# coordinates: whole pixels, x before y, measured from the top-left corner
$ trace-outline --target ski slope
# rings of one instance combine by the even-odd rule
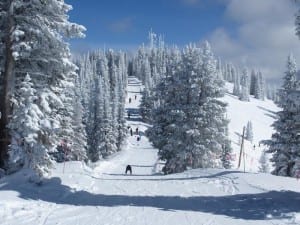
[[[89,166],[79,162],[68,162],[64,165],[59,163],[54,170],[52,176],[40,187],[27,181],[30,171],[24,170],[10,176],[0,179],[0,225],[6,225],[148,225],[165,225],[169,224],[192,225],[222,225],[235,224],[249,225],[300,224],[300,182],[294,179],[250,172],[244,173],[238,170],[206,169],[189,170],[183,173],[164,176],[159,172],[162,166],[157,159],[157,150],[153,148],[143,133],[149,125],[141,122],[138,112],[141,84],[136,78],[130,76],[128,90],[127,109],[133,113],[127,123],[134,131],[138,127],[141,132],[141,141],[137,141],[135,135],[128,137],[124,150],[110,158]],[[126,164],[133,165],[133,175],[124,175]],[[236,102],[228,94],[224,99],[230,102]],[[235,132],[231,120],[230,135]],[[128,103],[129,96],[133,102]],[[228,117],[234,114],[229,111]],[[136,94],[138,99],[133,99]],[[239,130],[238,124],[235,129]]]
[[[274,131],[271,126],[276,118],[276,113],[280,110],[273,101],[265,99],[264,101],[256,99],[252,96],[250,96],[250,102],[244,102],[239,100],[237,96],[232,95],[233,85],[232,83],[226,83],[227,92],[223,98],[224,102],[228,103],[227,112],[227,118],[230,122],[229,123],[229,137],[231,141],[231,145],[233,149],[232,159],[234,168],[237,168],[238,164],[241,146],[241,138],[244,126],[246,126],[248,121],[251,121],[253,126],[253,140],[252,142],[245,140],[244,143],[244,154],[242,154],[240,169],[252,172],[258,172],[260,164],[259,161],[261,154],[267,147],[259,143],[260,141],[270,139],[272,134]],[[272,165],[269,165],[270,169],[272,168]],[[268,159],[272,156],[268,155]]]

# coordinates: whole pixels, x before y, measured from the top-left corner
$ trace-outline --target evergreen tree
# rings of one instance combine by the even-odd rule
[[[255,81],[254,88],[254,94],[255,98],[262,100],[264,100],[265,96],[265,84],[263,76],[261,72],[259,72]]]
[[[5,131],[11,132],[5,128],[10,122],[11,115],[14,113],[11,107],[12,96],[14,96],[15,101],[19,102],[19,95],[14,92],[27,73],[29,73],[38,97],[36,103],[43,114],[43,118],[40,118],[40,130],[38,138],[38,142],[42,144],[39,148],[40,152],[47,151],[53,151],[59,142],[61,133],[68,133],[62,125],[69,118],[64,118],[64,108],[70,103],[68,96],[64,95],[64,90],[69,87],[69,82],[75,79],[75,66],[70,60],[70,53],[68,44],[64,42],[64,38],[81,37],[83,36],[84,27],[75,24],[68,21],[67,12],[72,8],[63,1],[50,0],[46,2],[33,0],[28,1],[17,0],[13,1],[5,1],[5,13],[3,14],[6,22],[1,27],[1,31],[4,32],[5,47],[4,52],[6,62],[3,74],[3,88],[1,91],[2,101],[1,99],[0,110],[2,112],[1,123],[1,140],[7,140],[10,136]],[[1,144],[1,156],[0,161],[3,166],[3,154],[8,143]],[[43,158],[42,162],[35,162],[40,165],[48,166],[51,161]],[[39,171],[37,175],[42,176],[44,169]],[[61,132],[56,132],[60,129]]]
[[[280,97],[279,106],[283,109],[277,113],[279,119],[274,122],[273,126],[276,132],[272,135],[272,139],[264,142],[269,146],[269,152],[273,153],[273,156],[271,160],[274,164],[275,169],[272,173],[276,175],[284,176],[288,176],[295,177],[300,169],[299,157],[300,153],[299,151],[300,147],[300,135],[299,137],[300,130],[299,126],[300,98],[300,92],[298,82],[296,78],[297,73],[297,69],[296,64],[294,57],[290,55],[287,61],[287,70],[285,74],[283,87],[280,91]]]
[[[118,133],[117,140],[117,148],[119,152],[123,143],[125,139],[127,131],[126,128],[126,121],[124,116],[125,114],[125,93],[126,85],[122,82],[127,81],[127,78],[126,73],[122,72],[125,71],[124,57],[123,53],[119,52],[118,63],[118,87],[119,93],[117,101],[117,106],[118,110],[117,115],[117,121],[118,125],[117,129]]]
[[[217,60],[217,70],[218,78],[224,80],[222,69],[222,65],[221,60],[219,57]],[[231,71],[232,75],[234,76],[234,71]],[[234,79],[234,77],[232,78]]]
[[[101,62],[101,72],[103,79],[103,96],[99,97],[104,99],[103,100],[103,113],[104,113],[101,126],[103,131],[100,133],[104,134],[103,139],[103,145],[101,145],[101,150],[100,150],[103,157],[106,157],[112,154],[113,150],[115,150],[114,139],[115,138],[113,128],[112,110],[110,102],[111,102],[111,99],[110,94],[111,96],[109,81],[108,65],[107,58],[105,57],[104,56]]]
[[[242,101],[250,101],[249,94],[249,82],[248,71],[245,67],[242,73],[241,82],[242,89],[241,92],[239,99]]]
[[[260,98],[258,99],[265,100],[266,90],[266,84],[265,79],[262,73],[260,71],[258,75],[258,76],[260,84]]]
[[[238,96],[240,96],[241,92],[240,87],[240,79],[239,75],[234,67],[232,69],[232,73],[234,78],[234,80],[233,95]]]
[[[143,92],[141,104],[140,109],[141,115],[143,119],[143,120],[148,122],[151,121],[151,110],[154,108],[151,94],[152,86],[152,80],[151,76],[150,65],[148,59],[146,58],[142,67],[143,68],[143,72],[145,79],[145,87]]]
[[[85,126],[83,123],[84,110],[82,105],[80,89],[78,86],[79,84],[78,79],[76,80],[74,93],[75,91],[75,96],[73,99],[73,110],[72,123],[73,133],[71,149],[72,159],[79,161],[82,161],[87,159],[87,136]]]
[[[224,145],[223,146],[222,156],[221,159],[223,168],[228,169],[232,168],[232,164],[231,160],[232,162],[231,156],[232,150],[231,146],[230,141],[226,141]]]
[[[250,95],[255,95],[257,82],[257,75],[255,71],[256,70],[252,70],[251,72],[250,85]]]
[[[24,80],[20,85],[18,92],[18,101],[15,101],[14,112],[11,120],[9,126],[8,126],[11,132],[12,140],[9,151],[10,157],[10,163],[15,167],[26,165],[25,167],[33,169],[37,175],[34,181],[39,182],[41,181],[41,177],[49,173],[49,169],[51,162],[47,149],[39,138],[42,134],[43,130],[41,127],[43,125],[39,122],[43,120],[43,114],[36,102],[38,98],[36,95],[36,90],[32,87],[34,86],[29,75],[27,74]]]
[[[259,163],[260,163],[259,172],[266,173],[268,173],[270,169],[269,167],[267,154],[266,151],[263,151],[260,158]]]
[[[248,121],[246,128],[246,136],[245,134],[246,140],[247,140],[251,142],[253,141],[253,131],[252,122],[250,121]]]
[[[211,52],[209,44],[207,42],[202,49],[197,48],[191,45],[184,49],[181,60],[173,66],[171,65],[168,70],[168,75],[158,86],[159,90],[155,92],[160,96],[161,92],[165,93],[158,108],[154,110],[154,122],[153,127],[149,129],[150,139],[154,141],[154,145],[159,148],[159,155],[162,160],[166,160],[165,173],[181,172],[189,166],[194,168],[205,167],[213,167],[222,165],[222,156],[225,146],[229,148],[225,151],[230,152],[230,146],[227,138],[225,132],[228,122],[224,119],[225,108],[226,104],[218,100],[218,98],[224,96],[223,81],[218,78],[216,68],[216,62]]]

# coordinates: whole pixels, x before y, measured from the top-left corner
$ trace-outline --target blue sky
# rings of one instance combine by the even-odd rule
[[[229,30],[231,24],[224,17],[225,6],[218,1],[204,0],[199,1],[195,0],[100,0],[88,0],[84,1],[80,0],[66,0],[67,3],[72,5],[73,9],[70,13],[70,20],[83,25],[87,28],[86,37],[84,40],[80,40],[72,41],[73,48],[86,46],[102,46],[105,44],[109,47],[124,48],[136,46],[147,41],[147,37],[148,31],[152,28],[155,33],[163,34],[167,43],[182,45],[191,42],[197,42],[209,35],[216,27],[225,26]]]
[[[231,62],[241,68],[246,67],[253,69],[260,70],[268,80],[279,81],[284,74],[287,56],[292,52],[300,62],[300,42],[295,33],[295,14],[300,7],[294,0],[64,0],[73,6],[73,10],[69,13],[71,21],[85,26],[87,30],[85,39],[71,41],[71,51],[82,52],[105,47],[114,49],[133,50],[138,46],[147,42],[148,31],[152,28],[155,33],[164,35],[167,44],[175,44],[182,46],[191,42],[200,42],[207,39],[211,44],[215,55],[220,56],[223,61]]]

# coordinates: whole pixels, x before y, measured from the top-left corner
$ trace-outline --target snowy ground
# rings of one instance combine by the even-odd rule
[[[267,147],[259,144],[260,141],[270,139],[272,134],[274,131],[271,126],[274,121],[276,117],[275,113],[280,109],[275,105],[273,101],[267,100],[264,101],[256,99],[250,96],[250,102],[244,102],[237,99],[239,98],[231,94],[233,87],[232,83],[226,83],[226,88],[228,92],[223,99],[224,101],[228,103],[227,112],[227,117],[230,121],[229,126],[229,136],[231,140],[231,144],[233,148],[233,152],[232,157],[234,168],[237,168],[238,162],[241,146],[241,138],[244,126],[246,126],[248,121],[251,121],[253,126],[253,134],[254,134],[252,143],[246,140],[244,144],[244,152],[241,163],[240,169],[244,170],[244,164],[245,166],[245,170],[251,172],[257,172],[260,166],[259,161],[261,154]],[[271,167],[273,165],[268,165]]]
[[[79,162],[67,162],[63,171],[63,164],[58,164],[51,177],[41,187],[27,182],[27,178],[30,172],[25,170],[0,180],[0,225],[7,225],[136,225],[164,225],[168,224],[191,225],[204,225],[251,224],[259,225],[300,224],[300,182],[295,179],[272,176],[268,174],[246,173],[235,170],[202,169],[188,171],[184,173],[164,176],[158,173],[161,166],[157,160],[157,152],[150,144],[144,135],[138,143],[135,136],[130,136],[122,152],[107,160],[94,165],[90,168]],[[134,131],[137,126],[142,133],[149,126],[141,122],[137,110],[140,98],[139,91],[141,87],[139,81],[131,77],[128,96],[132,98],[132,102],[126,106],[134,114],[128,122]],[[133,164],[133,175],[124,175],[126,164]],[[133,98],[137,93],[137,101]],[[230,132],[235,132],[232,126]],[[231,95],[224,97],[230,99]]]

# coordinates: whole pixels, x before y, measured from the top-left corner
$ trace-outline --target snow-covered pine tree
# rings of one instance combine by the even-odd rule
[[[263,76],[261,72],[258,72],[255,82],[254,87],[254,97],[261,100],[264,100],[265,96],[265,84]]]
[[[295,20],[296,30],[296,34],[298,37],[299,39],[300,37],[300,10],[298,10],[298,13],[297,11]]]
[[[290,117],[290,122],[295,123],[289,128],[291,128],[290,133],[291,137],[290,141],[291,145],[292,145],[290,149],[291,153],[291,159],[290,163],[292,166],[291,173],[293,177],[299,177],[300,175],[300,82],[298,79],[297,81],[295,90],[292,90],[288,93],[287,98],[288,102],[290,102],[290,107],[289,111]]]
[[[155,101],[157,102],[157,106],[152,111],[152,127],[147,130],[147,135],[155,147],[159,149],[159,155],[161,159],[166,160],[170,160],[176,158],[176,154],[175,149],[171,149],[167,150],[167,148],[170,144],[169,137],[174,136],[172,130],[175,125],[176,119],[175,115],[173,115],[178,107],[177,101],[178,101],[176,90],[178,82],[175,78],[180,68],[181,62],[181,54],[177,47],[172,50],[170,55],[167,55],[167,65],[166,74],[155,87],[154,94]],[[172,167],[172,169],[165,170],[165,172],[174,172],[175,168]]]
[[[125,69],[125,65],[124,61],[125,61],[124,57],[125,57],[123,53],[119,51],[118,58],[118,84],[117,82],[118,89],[117,106],[117,111],[118,109],[117,116],[117,120],[118,126],[117,128],[118,134],[116,142],[117,144],[117,150],[120,151],[125,138],[127,133],[126,127],[125,112],[125,102],[126,84],[123,83],[128,80],[127,79],[127,73],[124,73]]]
[[[231,82],[232,82],[232,76],[231,72],[232,64],[230,63],[226,63],[226,81]]]
[[[251,143],[253,140],[253,131],[252,122],[250,121],[248,121],[246,128],[246,135],[245,133],[246,140],[250,141]]]
[[[118,127],[119,129],[118,120],[118,105],[120,92],[118,84],[119,75],[118,72],[118,68],[116,62],[116,58],[117,58],[113,50],[109,50],[107,53],[108,66],[109,76],[110,92],[111,102],[112,122],[111,126],[112,124],[113,137],[111,140],[111,148],[109,154],[110,155],[118,151],[117,143],[118,135]],[[108,155],[104,156],[107,157]]]
[[[270,169],[269,166],[269,162],[266,151],[263,151],[259,160],[260,165],[259,168],[259,172],[265,173],[269,173]]]
[[[219,79],[223,79],[224,80],[222,68],[222,63],[220,58],[218,58],[217,61],[217,71],[218,77]],[[233,78],[234,80],[234,77]]]
[[[250,83],[250,95],[255,95],[257,82],[257,74],[253,68],[251,72]]]
[[[83,55],[77,65],[79,68],[79,73],[78,71],[79,76],[79,80],[80,90],[82,98],[82,104],[84,111],[83,117],[83,121],[87,126],[87,121],[89,108],[90,98],[90,90],[93,77],[93,70],[90,57],[90,53],[86,53],[88,54]]]
[[[154,107],[152,98],[151,94],[152,90],[153,83],[152,85],[151,71],[150,64],[148,58],[145,58],[145,59],[142,66],[143,75],[145,78],[145,87],[143,92],[141,104],[140,109],[141,115],[144,121],[150,122],[151,120],[151,111],[153,108]]]
[[[90,63],[91,67],[89,71],[91,72],[91,81],[88,91],[89,89],[89,98],[86,122],[87,141],[88,155],[88,159],[92,161],[93,162],[95,162],[101,158],[101,154],[98,150],[98,145],[99,137],[97,136],[98,132],[96,132],[99,124],[98,125],[99,121],[97,121],[97,113],[99,113],[98,108],[99,106],[97,100],[99,99],[98,97],[101,93],[98,91],[100,90],[99,83],[97,78],[95,69],[96,69],[95,61],[91,56],[90,61]]]
[[[146,56],[145,47],[143,44],[138,50],[137,56],[135,58],[133,62],[134,62],[133,67],[134,71],[134,75],[140,79],[143,83],[145,82],[144,77],[141,75],[143,74],[142,69],[143,62]]]
[[[264,77],[262,73],[263,72],[259,72],[258,74],[258,78],[260,83],[260,98],[261,100],[265,100],[266,90],[266,82]]]
[[[232,68],[232,72],[234,79],[233,94],[233,95],[238,96],[240,96],[241,92],[240,87],[240,78],[239,74],[235,68],[233,66]]]
[[[64,37],[68,38],[83,36],[84,27],[68,21],[67,12],[72,8],[63,1],[50,0],[46,1],[28,0],[30,1],[15,0],[13,1],[6,1],[6,22],[1,31],[5,32],[5,54],[6,66],[3,73],[4,87],[1,94],[2,98],[0,109],[2,113],[1,124],[1,129],[2,133],[0,139],[5,141],[10,137],[6,132],[5,126],[10,123],[9,119],[12,113],[11,107],[11,96],[18,96],[13,94],[14,87],[19,85],[28,72],[31,76],[38,99],[36,103],[44,114],[40,121],[40,131],[38,140],[47,151],[52,151],[60,141],[58,132],[56,133],[62,122],[63,117],[60,113],[63,108],[66,101],[65,97],[62,93],[67,84],[74,76],[75,67],[70,60],[70,54],[68,44],[64,42]],[[49,165],[50,161],[44,162],[44,166]],[[1,144],[1,148],[5,147],[8,143]]]
[[[36,172],[37,176],[34,178],[36,182],[41,182],[40,178],[44,175],[49,173],[49,168],[51,161],[48,150],[45,146],[39,139],[42,131],[40,121],[45,117],[36,103],[38,99],[36,91],[33,87],[34,86],[28,73],[18,88],[18,92],[16,96],[13,114],[8,127],[10,129],[12,140],[9,150],[10,158],[10,162],[9,164],[12,171],[19,169],[23,164],[27,168],[31,168]]]
[[[229,140],[227,140],[222,147],[222,154],[221,159],[223,168],[228,169],[232,168],[232,160],[234,159],[230,158],[233,156],[231,156],[232,152],[231,143]]]
[[[250,101],[249,94],[249,79],[248,72],[247,68],[244,68],[242,73],[241,82],[241,93],[239,99],[242,101]]]
[[[289,55],[287,62],[287,70],[285,74],[284,81],[282,88],[279,93],[280,100],[278,104],[283,109],[277,113],[278,118],[273,124],[275,131],[271,138],[273,139],[263,142],[269,146],[268,152],[273,153],[271,161],[273,162],[275,168],[272,173],[276,175],[284,176],[288,176],[295,177],[300,169],[299,157],[300,153],[299,151],[300,147],[300,135],[299,137],[300,129],[300,115],[300,94],[298,82],[296,78],[297,71],[296,62],[293,55]]]
[[[104,114],[102,119],[101,128],[101,133],[104,134],[102,143],[100,150],[103,157],[107,157],[116,149],[114,137],[115,139],[115,137],[113,129],[113,124],[111,102],[111,96],[109,78],[108,63],[107,59],[104,55],[101,59],[100,63],[101,69],[101,74],[103,78],[103,83],[102,81],[103,89],[103,112]]]
[[[150,138],[159,149],[159,155],[162,160],[166,160],[164,172],[168,173],[181,172],[189,166],[195,168],[221,166],[223,151],[230,152],[230,146],[226,136],[227,121],[224,116],[226,104],[217,99],[224,95],[223,81],[218,78],[216,68],[216,62],[211,52],[209,44],[206,42],[202,50],[192,45],[185,48],[182,54],[182,59],[179,63],[169,66],[167,76],[157,88],[161,88],[155,93],[159,95],[163,91],[163,97],[161,103],[158,108],[154,110],[154,126],[149,130]],[[229,149],[224,149],[225,144]]]
[[[75,97],[73,100],[73,110],[72,123],[73,133],[71,148],[72,159],[79,161],[82,161],[87,159],[87,137],[85,125],[83,124],[84,110],[82,104],[82,98],[80,90],[79,81],[77,76],[76,80],[74,88],[75,88],[74,93],[75,91]]]
[[[228,122],[225,117],[226,109],[226,104],[218,99],[224,96],[225,92],[224,87],[224,81],[217,78],[216,71],[216,62],[208,42],[205,42],[202,49],[202,53],[200,69],[200,96],[198,104],[200,107],[198,117],[194,118],[198,130],[200,134],[200,143],[195,143],[195,150],[194,154],[198,155],[200,153],[200,158],[196,159],[193,157],[193,168],[204,167],[211,167],[220,166],[220,161],[223,150],[230,154],[231,150],[230,143],[228,139],[226,131],[227,131]],[[201,114],[206,116],[201,119]]]

